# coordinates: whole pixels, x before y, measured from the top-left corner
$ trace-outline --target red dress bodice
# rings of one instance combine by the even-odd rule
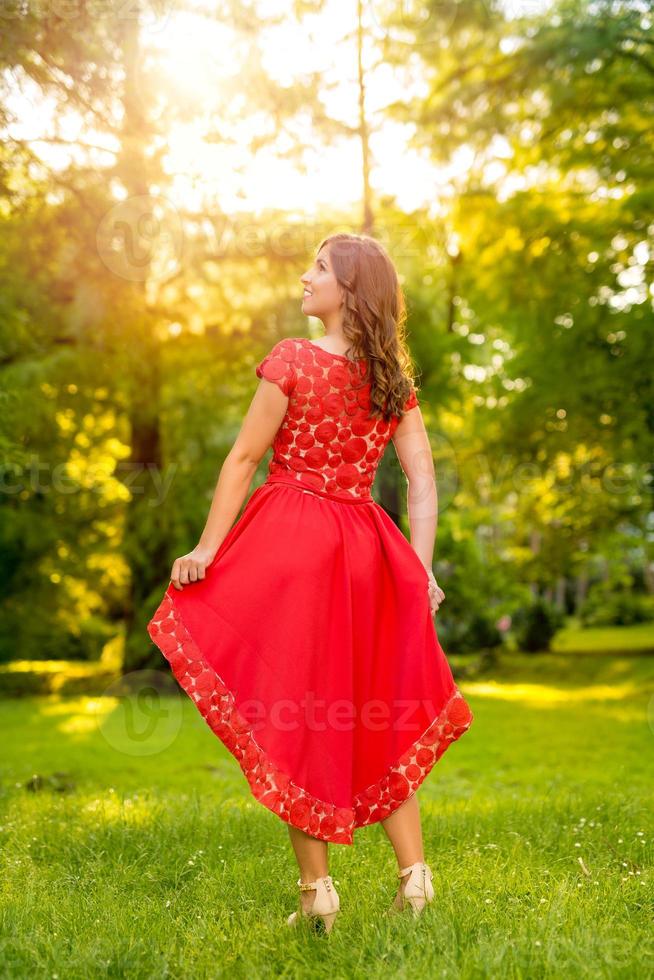
[[[353,362],[345,356],[327,352],[306,338],[285,338],[277,343],[255,368],[257,377],[274,382],[289,398],[287,411],[273,442],[273,453],[268,470],[267,482],[292,482],[313,491],[347,500],[370,499],[376,469],[401,419],[395,415],[389,422],[370,416],[370,382],[366,380],[367,364],[365,357]],[[405,412],[418,405],[416,391],[414,387],[404,406]]]

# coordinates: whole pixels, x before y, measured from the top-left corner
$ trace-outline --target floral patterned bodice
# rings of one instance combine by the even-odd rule
[[[345,356],[328,352],[305,338],[285,338],[277,343],[255,368],[257,377],[274,382],[289,397],[287,412],[273,442],[273,455],[269,464],[267,482],[292,482],[314,491],[348,500],[371,498],[371,489],[377,467],[401,419],[397,416],[388,421],[370,416],[370,382],[365,380],[367,366],[365,357],[353,362]],[[420,404],[413,388],[404,406],[404,412]]]

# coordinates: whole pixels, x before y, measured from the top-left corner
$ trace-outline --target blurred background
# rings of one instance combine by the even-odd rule
[[[652,466],[654,415],[652,243],[654,54],[649,3],[476,1],[441,3],[173,3],[124,7],[76,2],[37,8],[16,2],[3,8],[0,198],[0,437],[3,459],[0,662],[62,661],[134,669],[161,663],[145,629],[175,558],[197,543],[221,464],[256,386],[253,365],[283,335],[321,336],[323,325],[302,315],[300,279],[324,235],[342,229],[378,236],[397,262],[408,304],[408,336],[437,467],[440,513],[435,566],[449,597],[438,614],[441,639],[452,654],[514,643],[547,648],[554,624],[566,616],[585,626],[635,626],[653,619]],[[375,497],[405,530],[405,483],[391,446],[376,478]]]
[[[198,543],[220,468],[258,384],[253,367],[282,336],[321,337],[322,324],[302,314],[300,280],[324,236],[341,230],[377,236],[396,262],[406,296],[408,340],[436,467],[440,506],[434,570],[447,598],[436,615],[437,633],[476,721],[421,791],[426,850],[439,874],[439,920],[420,950],[358,929],[376,914],[378,898],[355,883],[395,877],[379,824],[360,832],[359,848],[336,851],[334,873],[343,877],[347,945],[332,950],[334,976],[407,975],[453,977],[652,977],[652,736],[654,732],[654,527],[652,497],[654,422],[654,51],[651,2],[643,0],[286,0],[143,0],[7,0],[0,6],[0,572],[0,741],[9,750],[0,767],[0,841],[4,976],[217,976],[217,961],[232,976],[307,976],[325,967],[318,954],[277,952],[274,919],[294,898],[295,881],[276,817],[255,803],[236,763],[177,687],[145,628],[168,584],[172,561]],[[391,445],[376,475],[375,497],[407,535],[405,477]],[[263,853],[281,905],[264,924],[260,908]],[[251,488],[265,480],[268,454]]]

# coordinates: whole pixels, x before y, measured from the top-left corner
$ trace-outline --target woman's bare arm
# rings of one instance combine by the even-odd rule
[[[432,616],[446,596],[434,577],[432,567],[438,519],[438,495],[431,447],[419,406],[415,406],[403,416],[394,433],[393,441],[401,467],[408,481],[407,504],[411,544],[424,566],[427,574],[429,600]]]
[[[407,504],[411,543],[426,568],[431,569],[432,565],[438,518],[438,500],[434,466],[431,448],[420,408],[417,406],[406,412],[394,432],[393,441],[401,467],[408,481]]]
[[[285,415],[288,405],[288,398],[275,383],[262,378],[250,404],[234,443],[221,467],[208,516],[197,546],[189,554],[175,560],[171,574],[171,581],[178,590],[184,585],[204,578],[206,566],[211,562],[235,520],[248,493],[252,479],[264,455],[271,445]]]

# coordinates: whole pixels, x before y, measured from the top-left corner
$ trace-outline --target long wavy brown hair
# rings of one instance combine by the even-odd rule
[[[383,417],[386,422],[394,416],[402,416],[404,405],[415,383],[413,362],[406,343],[406,306],[404,296],[394,264],[382,244],[370,236],[344,233],[336,233],[325,238],[318,248],[317,253],[327,244],[335,276],[344,293],[342,330],[349,343],[345,354],[351,357],[366,357],[368,364],[366,382],[370,380],[370,412],[375,417]]]

